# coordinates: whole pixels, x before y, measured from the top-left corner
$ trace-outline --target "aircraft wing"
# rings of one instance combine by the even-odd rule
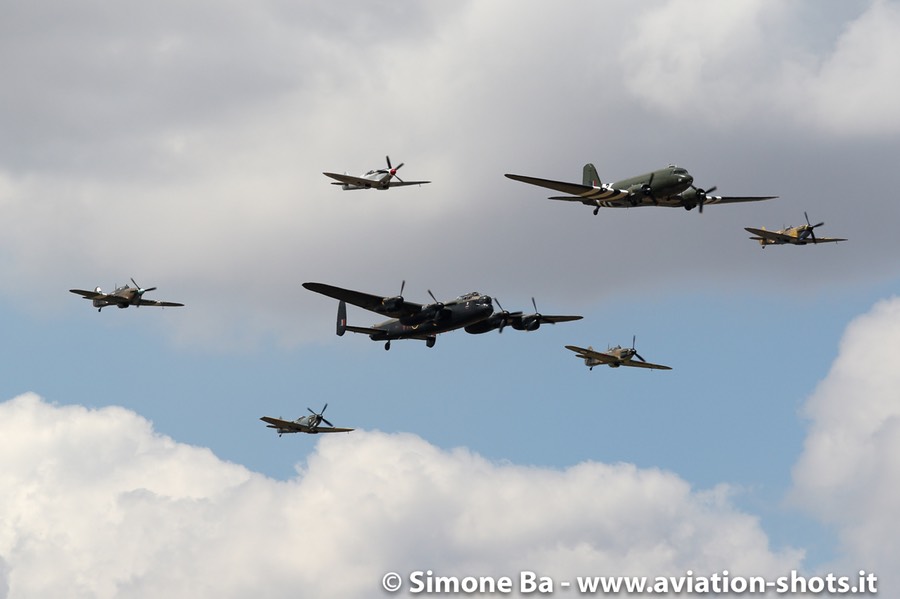
[[[265,422],[269,428],[281,429],[287,431],[292,431],[306,433],[325,433],[348,432],[356,430],[352,428],[328,427],[317,427],[315,430],[308,426],[293,421],[289,421],[281,419],[264,416],[259,419]]]
[[[576,315],[541,315],[541,323],[557,324],[556,323],[573,321],[582,319],[584,316]]]
[[[774,231],[769,231],[769,230],[746,227],[745,230],[763,239],[774,242],[781,243],[795,243],[799,240],[795,237]]]
[[[350,432],[356,429],[351,428],[331,427],[321,427],[321,426],[316,429],[316,433],[331,433]]]
[[[379,185],[377,180],[370,179],[344,174],[324,172],[323,174],[338,181],[335,185],[353,185],[363,187]]]
[[[140,299],[137,305],[144,306],[167,307],[182,307],[185,305],[181,303],[154,300]]]
[[[72,293],[77,294],[82,296],[86,299],[92,300],[97,299],[105,299],[110,297],[110,295],[105,293],[100,292],[75,289],[68,290]]]
[[[716,204],[735,203],[767,200],[771,199],[775,199],[779,196],[751,196],[739,197],[719,196],[709,195],[704,202],[705,205]]]
[[[566,348],[576,353],[578,358],[590,358],[605,363],[614,363],[619,362],[617,357],[588,348],[583,348],[576,346],[567,345]]]
[[[301,425],[293,421],[289,421],[277,418],[264,416],[259,419],[266,422],[268,427],[289,430],[294,430],[298,432],[306,432],[310,428],[303,425]]]
[[[388,185],[390,187],[406,186],[427,184],[431,181],[396,181],[392,180]]]
[[[813,244],[824,243],[834,242],[847,241],[847,239],[841,238],[826,238],[816,237],[815,240],[811,240],[811,238],[809,238]]]
[[[630,191],[617,189],[606,185],[598,187],[574,183],[563,182],[512,174],[505,174],[507,178],[571,194],[571,196],[552,196],[548,199],[580,202],[586,205],[596,207],[601,205],[597,202],[603,202],[608,206],[626,206],[623,200],[631,196]]]
[[[575,197],[589,193],[595,189],[593,186],[588,186],[580,184],[564,182],[513,174],[505,174],[505,177],[525,183],[571,194]],[[574,200],[579,198],[570,198]]]
[[[621,366],[636,367],[649,369],[666,370],[671,370],[672,368],[668,366],[660,365],[647,362],[643,362],[635,359],[632,359],[627,361],[621,362]]]
[[[301,286],[311,291],[325,295],[334,299],[341,300],[364,309],[395,318],[399,318],[417,313],[423,308],[422,304],[404,301],[392,306],[394,298],[379,296],[337,287],[321,283],[307,282]]]

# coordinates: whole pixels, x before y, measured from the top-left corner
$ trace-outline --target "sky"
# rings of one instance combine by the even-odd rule
[[[70,3],[50,1],[0,6],[0,358],[0,597],[215,597],[374,596],[386,572],[400,572],[409,596],[409,572],[429,570],[448,576],[516,576],[525,569],[559,580],[598,575],[665,576],[728,571],[746,576],[878,574],[882,597],[897,592],[900,415],[899,209],[891,183],[900,144],[900,3],[893,1],[660,0],[644,2],[313,2]],[[390,296],[424,303],[478,290],[510,309],[585,317],[529,333],[443,334],[430,350],[418,341],[395,341],[390,351],[360,335],[334,336],[335,301],[300,287],[309,280]],[[546,200],[552,192],[503,178],[504,172],[578,182],[588,161],[607,183],[675,163],[721,195],[778,195],[777,200],[688,211],[666,208],[602,209]],[[153,299],[184,302],[184,309],[96,309],[67,289],[114,288],[133,277]],[[742,228],[801,224],[805,213],[841,244],[761,249]],[[628,345],[634,335],[640,355],[674,370],[586,368],[563,345]],[[387,154],[404,177],[433,183],[387,191],[342,192],[322,171],[360,173],[383,166]],[[347,435],[277,437],[258,417],[294,418],[328,404],[328,420],[357,430]],[[368,326],[382,317],[350,306],[349,323]]]

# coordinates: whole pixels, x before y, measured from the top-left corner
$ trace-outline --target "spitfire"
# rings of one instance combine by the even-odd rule
[[[635,350],[635,336],[633,342],[631,348],[624,348],[619,345],[609,348],[604,352],[597,351],[590,347],[586,348],[570,345],[564,346],[569,350],[575,352],[577,357],[582,358],[591,371],[595,365],[606,365],[612,368],[623,366],[660,370],[671,370],[671,367],[648,362]]]
[[[264,416],[259,419],[267,423],[267,427],[275,429],[280,438],[283,434],[300,433],[312,434],[327,433],[350,432],[356,429],[350,428],[337,428],[322,415],[328,406],[327,402],[320,412],[316,413],[309,408],[310,416],[302,416],[293,421],[289,421],[278,418]],[[322,421],[328,426],[321,426]]]
[[[399,295],[384,297],[313,282],[302,283],[304,288],[339,300],[336,329],[336,335],[341,336],[347,331],[369,335],[373,341],[385,341],[385,349],[389,350],[393,339],[413,339],[424,340],[429,348],[434,346],[438,334],[462,328],[471,333],[478,334],[497,329],[502,330],[507,324],[519,330],[536,330],[542,324],[578,320],[582,316],[546,316],[539,314],[525,315],[521,312],[511,313],[503,311],[495,314],[491,297],[477,292],[471,292],[445,302],[437,301],[431,290],[427,290],[434,303],[422,304],[406,301],[402,295],[406,284],[403,280]],[[346,303],[386,316],[392,319],[367,327],[352,326],[347,324]]]
[[[123,285],[118,287],[111,293],[104,293],[99,286],[93,291],[74,289],[68,290],[72,293],[80,295],[86,299],[91,300],[94,307],[98,308],[98,313],[103,307],[116,306],[121,309],[131,306],[181,307],[185,304],[143,299],[144,292],[155,291],[157,287],[141,288],[132,277],[131,281],[134,286]]]
[[[427,184],[431,181],[403,181],[396,172],[405,164],[401,163],[395,167],[392,166],[389,156],[385,156],[388,169],[373,169],[360,176],[354,176],[347,173],[341,174],[325,172],[323,174],[338,181],[332,185],[341,185],[343,190],[372,189],[384,190],[393,187]]]
[[[707,190],[693,186],[694,178],[686,169],[673,165],[641,175],[607,184],[602,184],[593,163],[584,164],[582,184],[563,182],[507,173],[506,178],[571,194],[566,196],[552,196],[548,199],[579,202],[594,207],[595,216],[601,207],[622,208],[650,206],[682,207],[689,211],[696,207],[701,214],[705,204],[733,203],[773,199],[778,196],[719,196],[709,195],[718,188],[714,185]]]
[[[824,225],[824,221],[815,225],[811,225],[806,212],[803,213],[806,221],[806,225],[791,226],[775,231],[769,231],[764,228],[760,229],[747,227],[745,230],[753,234],[752,240],[758,241],[763,249],[768,245],[805,245],[809,243],[813,244],[845,241],[848,239],[838,238],[826,238],[816,237],[814,229]]]

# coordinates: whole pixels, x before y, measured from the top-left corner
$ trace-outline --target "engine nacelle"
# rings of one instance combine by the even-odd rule
[[[538,330],[541,324],[540,316],[534,315],[532,316],[527,316],[511,323],[516,330],[527,331],[533,331]]]
[[[381,302],[383,311],[388,312],[393,312],[399,310],[402,306],[405,299],[401,296],[394,296],[396,297],[386,298]]]
[[[504,325],[504,316],[495,315],[483,320],[466,326],[464,330],[468,333],[473,334],[481,334],[498,329]]]

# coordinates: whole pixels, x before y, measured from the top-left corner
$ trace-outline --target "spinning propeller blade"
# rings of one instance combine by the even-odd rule
[[[713,192],[718,188],[715,185],[707,190],[700,188],[695,188],[697,193],[698,201],[698,205],[699,213],[703,212],[704,203],[706,202],[708,194]]]
[[[328,404],[326,403],[323,407],[321,411],[318,413],[315,412],[308,407],[307,409],[313,416],[312,424],[312,428],[317,427],[320,422],[323,422],[334,429],[334,425],[324,418],[323,413],[327,408]]]
[[[804,216],[806,220],[809,232],[812,239],[814,243],[818,243],[815,236],[814,229],[821,226],[825,224],[824,222],[817,223],[816,225],[811,225],[806,212],[804,212]]]
[[[633,353],[634,357],[638,358],[638,359],[643,362],[647,362],[646,361],[641,355],[636,352],[635,347],[636,337],[637,336],[633,335],[633,340],[631,349]]]

